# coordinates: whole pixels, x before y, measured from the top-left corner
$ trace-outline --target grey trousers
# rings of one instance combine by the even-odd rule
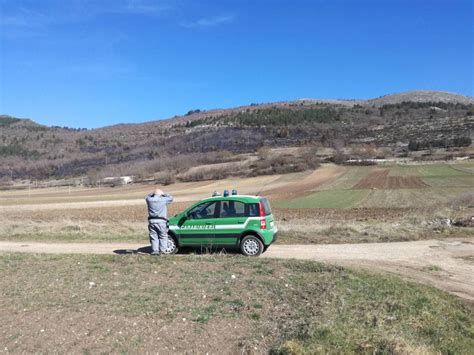
[[[157,252],[164,253],[168,246],[168,240],[167,225],[165,221],[161,222],[157,222],[149,223],[148,227],[151,246],[153,252]]]

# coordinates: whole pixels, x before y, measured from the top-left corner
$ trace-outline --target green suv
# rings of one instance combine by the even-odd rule
[[[243,255],[250,256],[259,256],[272,243],[277,239],[277,230],[268,200],[258,196],[234,195],[230,196],[217,196],[204,199],[188,208],[183,212],[172,217],[169,221],[169,231],[170,241],[168,253],[176,253],[179,247],[191,246],[204,248],[215,247],[240,248]]]

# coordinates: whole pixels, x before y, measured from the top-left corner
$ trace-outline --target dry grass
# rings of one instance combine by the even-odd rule
[[[437,210],[383,209],[281,209],[275,208],[274,213],[280,233],[278,244],[316,244],[382,242],[416,240],[449,237],[461,237],[474,236],[473,228],[450,227],[445,223],[448,218],[458,219],[465,218],[474,213],[472,208],[457,210],[446,208]],[[47,241],[80,241],[91,242],[124,241],[148,243],[147,231],[146,206],[106,207],[68,210],[67,214],[57,210],[44,210],[28,212],[28,219],[23,211],[14,211],[0,215],[0,240]],[[170,215],[182,211],[190,203],[179,203],[170,205]]]
[[[280,234],[278,243],[283,244],[330,244],[353,243],[391,242],[421,240],[425,239],[459,237],[474,237],[474,230],[470,228],[453,227],[446,224],[446,218],[440,217],[434,217],[429,220],[421,216],[412,216],[411,218],[388,221],[379,221],[375,220],[363,221],[349,220],[342,223],[337,221],[314,219],[296,219],[279,222]]]
[[[109,222],[104,223],[85,221],[77,221],[67,218],[61,219],[63,220],[52,222],[22,221],[12,221],[0,222],[0,240],[17,241],[17,240],[36,241],[61,241],[65,242],[72,241],[96,241],[100,242],[115,241],[140,241],[147,242],[147,222],[128,222],[126,221],[113,223]]]

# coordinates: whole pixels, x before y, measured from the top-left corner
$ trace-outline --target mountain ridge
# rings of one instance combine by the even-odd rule
[[[381,106],[385,104],[394,104],[404,102],[446,102],[468,104],[474,104],[474,97],[446,91],[426,90],[414,90],[384,95],[371,99],[331,99],[303,98],[292,100],[239,106],[231,108],[217,108],[192,114],[188,116],[184,115],[178,115],[173,117],[147,121],[140,123],[129,123],[132,124],[142,124],[162,122],[164,124],[174,124],[181,121],[190,121],[201,118],[204,116],[215,116],[227,112],[232,113],[236,111],[250,109],[266,108],[274,106],[283,107],[296,103],[311,104],[319,103],[328,104],[339,104],[351,106],[358,105],[372,105]],[[111,127],[106,125],[104,128]]]
[[[264,103],[245,105],[227,108],[215,108],[192,113],[159,119],[153,119],[135,123],[125,122],[89,129],[90,131],[99,130],[124,126],[150,125],[161,124],[167,126],[182,122],[191,121],[205,117],[213,117],[227,113],[231,114],[241,110],[254,109],[259,109],[273,107],[287,107],[296,104],[309,105],[320,104],[329,104],[353,106],[355,105],[370,106],[370,105],[379,106],[394,104],[398,104],[404,102],[439,102],[469,104],[474,104],[474,97],[447,91],[429,90],[413,90],[383,95],[375,98],[367,99],[330,99],[308,98],[301,98],[293,100]],[[6,114],[0,114],[0,125],[2,118],[6,117],[26,121],[30,121],[37,125],[51,128],[55,126],[47,126],[39,123],[30,118],[19,118]]]
[[[471,145],[474,129],[474,98],[445,92],[418,91],[410,93],[401,93],[368,100],[318,100],[308,99],[259,104],[206,111],[192,110],[186,115],[141,123],[121,124],[88,130],[54,126],[50,127],[37,124],[30,120],[0,115],[0,179],[11,177],[43,179],[82,176],[140,175],[145,177],[159,172],[174,176],[180,176],[194,166],[233,161],[239,156],[253,155],[262,148],[306,147],[323,148],[331,153],[324,158],[335,159],[342,153],[357,151],[362,146],[372,152],[370,156],[406,156],[409,150],[419,150],[436,147],[465,147]],[[272,161],[276,165],[266,166],[265,158],[247,167],[246,174],[271,174],[277,171],[299,171],[314,165],[311,160],[315,157],[303,154],[299,156]],[[218,170],[218,176],[224,175]]]

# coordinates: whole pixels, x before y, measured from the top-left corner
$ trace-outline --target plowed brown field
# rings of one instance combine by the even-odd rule
[[[353,186],[353,189],[400,189],[419,188],[423,188],[429,186],[425,183],[418,177],[414,176],[388,176],[390,171],[389,169],[373,169],[368,176],[363,179]]]
[[[308,192],[313,191],[324,184],[330,183],[334,181],[338,178],[345,172],[345,168],[343,167],[331,164],[327,164],[322,166],[310,174],[300,179],[296,179],[281,186],[264,189],[262,191],[273,200],[283,200],[303,196],[307,194]]]

